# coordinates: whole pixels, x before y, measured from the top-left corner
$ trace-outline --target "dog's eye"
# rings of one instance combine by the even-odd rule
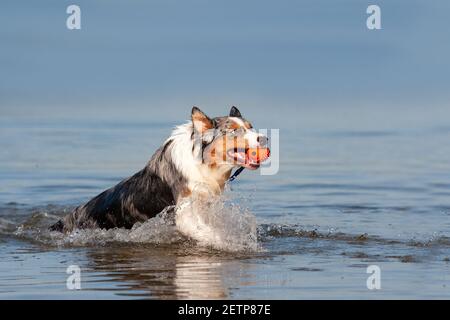
[[[243,129],[242,128],[239,128],[235,129],[229,129],[228,132],[233,135],[237,135],[243,133]]]

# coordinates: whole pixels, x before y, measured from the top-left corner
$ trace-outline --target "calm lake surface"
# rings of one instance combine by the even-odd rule
[[[282,109],[268,116],[261,112],[249,111],[243,106],[240,111],[258,128],[280,128],[280,169],[276,175],[266,176],[245,170],[232,184],[229,195],[256,216],[259,250],[252,252],[229,252],[198,246],[187,239],[172,241],[131,241],[129,233],[118,231],[77,235],[55,239],[49,236],[46,227],[68,211],[142,168],[153,152],[170,133],[172,127],[187,118],[190,107],[159,120],[151,111],[138,117],[117,112],[104,117],[50,116],[34,116],[12,111],[0,119],[0,298],[51,299],[104,298],[108,299],[227,298],[313,299],[450,298],[450,111],[446,108],[398,108]],[[81,270],[81,290],[68,290],[66,268],[77,264]],[[378,265],[381,271],[381,290],[367,290],[368,265]]]

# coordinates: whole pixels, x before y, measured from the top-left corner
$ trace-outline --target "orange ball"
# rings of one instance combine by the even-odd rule
[[[247,157],[252,160],[259,163],[260,162],[262,162],[268,159],[270,155],[270,151],[269,148],[249,148],[247,151]]]

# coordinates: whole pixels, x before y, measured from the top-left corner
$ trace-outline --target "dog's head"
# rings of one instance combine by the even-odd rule
[[[243,167],[254,170],[258,168],[262,162],[269,156],[269,149],[267,148],[268,138],[255,130],[250,122],[243,117],[238,109],[233,106],[230,111],[228,116],[224,116],[212,118],[209,117],[197,107],[193,107],[191,116],[193,125],[193,136],[198,154],[202,163],[207,165],[212,169],[230,169],[234,167]]]

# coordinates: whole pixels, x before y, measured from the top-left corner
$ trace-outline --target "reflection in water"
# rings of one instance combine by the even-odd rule
[[[177,295],[179,298],[200,299],[222,299],[228,297],[227,291],[224,287],[222,278],[223,274],[223,268],[222,263],[211,257],[181,257],[177,259],[176,268],[176,276],[174,280],[175,285],[177,288]]]
[[[99,272],[104,273],[103,282],[105,277],[111,279],[110,283],[120,283],[120,288],[110,288],[110,290],[119,290],[118,295],[126,295],[168,299],[178,298],[183,299],[216,299],[229,297],[229,293],[223,282],[223,276],[228,273],[226,269],[231,267],[229,263],[229,257],[197,252],[190,255],[186,248],[173,250],[173,248],[156,247],[120,247],[113,250],[106,248],[92,248],[88,253],[88,268],[95,271],[92,276]],[[84,280],[87,284],[98,281],[89,278],[89,274]]]

